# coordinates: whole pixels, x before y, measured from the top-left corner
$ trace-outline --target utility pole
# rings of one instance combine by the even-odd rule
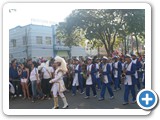
[[[26,57],[28,60],[28,32],[26,27],[25,30],[25,40],[26,52]]]

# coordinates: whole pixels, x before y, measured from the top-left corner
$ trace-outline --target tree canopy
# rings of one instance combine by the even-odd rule
[[[81,41],[82,40],[88,39],[88,40],[92,41],[94,47],[104,46],[107,53],[109,55],[113,52],[115,43],[118,39],[116,38],[121,36],[122,40],[124,40],[127,35],[133,35],[135,36],[137,45],[138,46],[138,39],[140,37],[144,39],[145,37],[145,10],[143,9],[76,9],[67,17],[65,22],[59,24],[57,30],[57,36],[60,40],[61,38],[67,46],[78,45]],[[138,51],[138,47],[137,46],[137,52]]]

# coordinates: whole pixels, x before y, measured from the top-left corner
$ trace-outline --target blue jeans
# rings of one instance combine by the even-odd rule
[[[35,80],[33,81],[31,81],[32,94],[33,101],[36,97],[37,95],[36,89],[37,91],[37,81]]]
[[[106,86],[110,95],[110,97],[114,96],[112,89],[110,85],[110,83],[103,83],[102,85],[102,89],[100,94],[102,99],[103,98],[104,98],[106,90]]]

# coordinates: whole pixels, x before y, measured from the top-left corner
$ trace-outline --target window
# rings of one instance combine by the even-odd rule
[[[11,40],[13,44],[13,47],[16,47],[16,39],[13,39]]]
[[[46,43],[47,45],[51,45],[51,37],[46,37]]]
[[[23,36],[22,40],[23,38],[23,45],[27,45],[27,37],[25,36]]]
[[[42,36],[36,36],[36,40],[37,44],[42,44]]]

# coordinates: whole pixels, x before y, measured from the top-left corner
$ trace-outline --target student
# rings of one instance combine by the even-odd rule
[[[126,64],[125,65],[125,70],[122,72],[126,74],[126,76],[124,82],[125,87],[124,96],[124,100],[123,105],[125,105],[129,104],[129,93],[131,90],[132,98],[132,102],[130,103],[136,103],[136,99],[135,86],[136,80],[135,82],[135,77],[136,67],[132,60],[131,61],[131,57],[128,53],[125,57]]]
[[[138,59],[136,55],[137,54],[132,53],[134,54],[131,54],[132,58],[132,61],[136,66],[135,79],[136,79],[137,91],[140,91],[141,87],[140,80],[140,72],[139,71],[142,67],[142,65]]]
[[[98,57],[96,60],[96,65],[95,63],[96,67],[96,72],[97,70],[96,75],[96,82],[98,86],[98,90],[102,89],[101,88],[101,84],[100,75],[99,71],[100,73],[100,59]]]
[[[53,83],[51,90],[53,92],[54,100],[54,105],[53,109],[55,109],[59,108],[58,103],[58,95],[61,97],[64,104],[64,106],[62,108],[64,109],[68,107],[69,106],[65,96],[63,93],[66,89],[65,86],[63,79],[63,75],[68,71],[67,69],[67,65],[64,59],[58,56],[56,56],[55,59],[54,63],[56,68],[55,73],[55,75],[53,79],[49,81],[49,83]]]
[[[103,59],[103,63],[102,70],[103,80],[102,89],[100,95],[99,101],[100,101],[104,100],[106,88],[107,86],[107,89],[110,95],[110,99],[113,99],[114,97],[114,95],[112,89],[110,85],[111,79],[110,69],[110,65],[107,57],[104,56]]]
[[[80,63],[79,58],[76,58],[74,59],[75,63],[74,72],[74,76],[72,86],[72,95],[74,96],[76,93],[76,87],[79,86],[81,90],[80,94],[83,94],[84,92],[83,88],[83,84],[82,71]]]
[[[118,56],[114,56],[113,60],[114,58],[114,62],[112,68],[113,73],[114,77],[114,90],[112,91],[117,91],[121,89],[120,85],[121,75],[122,67],[121,63],[118,59]]]
[[[96,86],[95,88],[96,79],[95,72],[96,74],[96,69],[94,65],[92,63],[92,58],[90,57],[88,57],[87,73],[86,86],[86,94],[85,99],[88,99],[90,96],[90,88],[92,88],[93,93],[93,97],[97,97]]]

